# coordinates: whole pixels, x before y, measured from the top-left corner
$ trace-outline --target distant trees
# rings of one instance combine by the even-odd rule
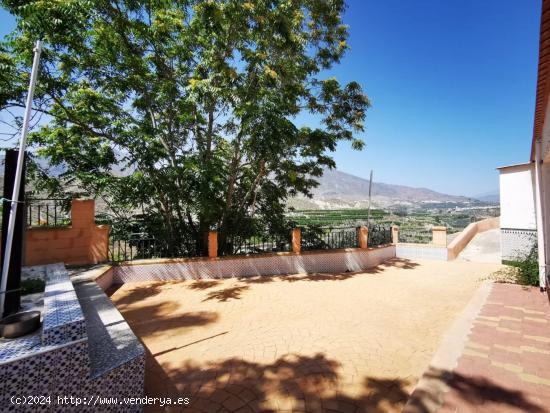
[[[141,211],[149,229],[157,235],[182,236],[194,240],[200,249],[204,246],[203,233],[214,227],[218,228],[222,247],[226,237],[262,231],[283,232],[285,199],[297,193],[308,194],[324,167],[335,166],[329,154],[340,141],[350,141],[356,150],[364,145],[353,133],[361,131],[369,101],[356,81],[342,85],[334,78],[320,76],[340,60],[347,48],[347,29],[341,20],[345,5],[342,0],[177,1],[99,0],[32,1],[0,0],[1,5],[17,17],[17,29],[0,44],[0,110],[7,111],[23,105],[34,40],[44,38],[45,45],[34,109],[45,115],[37,131],[31,136],[31,146],[61,173],[40,177],[42,186],[53,192],[63,191],[74,182],[91,196],[105,198],[117,214],[124,217],[124,211]],[[293,118],[304,111],[319,118],[318,127],[297,127]]]

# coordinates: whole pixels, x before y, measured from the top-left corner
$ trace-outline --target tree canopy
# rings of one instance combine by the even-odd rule
[[[216,0],[0,0],[1,5],[18,18],[16,30],[0,44],[0,110],[9,111],[24,105],[34,40],[45,40],[34,108],[44,116],[29,140],[34,152],[62,173],[39,180],[53,190],[64,190],[73,183],[91,196],[105,198],[117,213],[139,210],[159,233],[190,238],[202,249],[205,231],[218,228],[222,247],[227,238],[253,231],[279,232],[285,230],[283,216],[287,198],[299,193],[308,195],[325,167],[336,166],[330,154],[340,141],[349,141],[356,150],[364,145],[355,135],[361,131],[369,101],[358,82],[342,84],[330,75],[330,68],[339,62],[347,49],[348,30],[341,19],[346,6],[343,0]],[[295,118],[304,111],[320,119],[316,127],[297,127]]]

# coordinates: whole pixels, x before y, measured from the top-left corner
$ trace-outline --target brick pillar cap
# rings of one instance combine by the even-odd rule
[[[435,226],[431,229],[434,230],[441,230],[439,231],[445,230],[448,228],[444,226]]]

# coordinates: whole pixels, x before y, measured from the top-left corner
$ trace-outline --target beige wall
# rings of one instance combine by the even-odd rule
[[[109,225],[95,225],[95,204],[93,200],[73,200],[71,208],[71,226],[65,227],[36,227],[28,228],[25,234],[25,265],[39,265],[60,262],[71,265],[95,264],[107,261],[108,257],[108,251]]]
[[[432,245],[443,246],[443,247],[447,246],[447,228],[444,226],[434,226],[432,229]]]
[[[448,260],[454,260],[460,253],[477,234],[492,229],[498,229],[500,226],[500,217],[496,217],[494,218],[490,218],[469,224],[448,246]]]

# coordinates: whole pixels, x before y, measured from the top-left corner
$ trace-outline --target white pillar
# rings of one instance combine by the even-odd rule
[[[537,139],[535,146],[535,190],[537,235],[538,249],[539,273],[539,284],[541,289],[546,287],[546,251],[544,222],[547,217],[544,216],[545,212],[544,203],[544,185],[542,181],[542,153],[541,140]]]

